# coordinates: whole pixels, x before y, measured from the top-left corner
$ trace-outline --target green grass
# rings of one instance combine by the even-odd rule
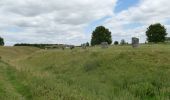
[[[41,50],[36,48],[20,47],[1,47],[0,50],[1,61],[0,62],[0,99],[7,100],[74,100],[170,100],[170,45],[166,44],[167,45],[161,44],[155,45],[142,45],[138,48],[133,49],[131,46],[112,46],[107,49],[102,49],[99,47],[89,48],[85,50],[78,48],[72,50]]]

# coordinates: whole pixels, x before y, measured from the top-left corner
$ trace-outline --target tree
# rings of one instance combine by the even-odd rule
[[[148,43],[149,42],[154,42],[155,43],[160,42],[164,42],[165,40],[166,34],[167,36],[166,28],[162,25],[159,23],[155,23],[157,24],[153,24],[148,27],[146,33]]]
[[[4,40],[1,36],[0,39],[0,46],[4,46]]]
[[[86,45],[88,48],[90,46],[89,42],[87,42]]]
[[[114,45],[118,45],[119,43],[120,42],[116,41],[115,40]]]
[[[111,44],[112,43],[112,39],[111,32],[103,26],[98,26],[100,27],[95,27],[97,28],[93,31],[92,35],[91,44],[92,46],[101,44],[103,42],[108,42],[106,43]]]

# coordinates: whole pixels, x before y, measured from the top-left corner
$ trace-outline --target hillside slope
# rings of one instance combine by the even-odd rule
[[[25,56],[27,56],[40,49],[33,47],[1,47],[0,45],[0,55],[1,59],[6,60],[4,61],[9,61],[21,58]]]
[[[92,48],[85,50],[79,48],[72,50],[36,50],[38,49],[33,50],[22,48],[26,50],[30,50],[33,54],[29,53],[23,58],[16,53],[18,59],[16,59],[10,56],[15,53],[7,53],[6,57],[0,56],[7,59],[12,59],[12,63],[8,64],[1,61],[2,65],[7,67],[5,69],[1,67],[1,74],[8,81],[0,81],[1,84],[8,83],[9,88],[13,89],[13,96],[20,99],[35,100],[100,100],[169,100],[170,98],[170,45],[143,45],[139,48],[134,49],[129,46],[113,46],[107,49],[102,49],[98,47]],[[0,94],[4,93],[3,90],[4,86],[0,86]],[[5,97],[5,94],[0,96],[1,98]]]
[[[22,74],[18,74],[18,71],[14,68],[16,67],[10,66],[11,62],[15,62],[18,59],[23,59],[23,58],[28,56],[39,50],[38,48],[30,47],[0,47],[0,100],[25,100],[25,98],[22,94],[24,93],[23,90],[25,91],[25,90],[27,91],[24,85],[20,84],[20,80],[19,76],[22,76]]]

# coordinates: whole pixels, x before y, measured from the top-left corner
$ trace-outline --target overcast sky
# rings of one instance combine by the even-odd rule
[[[90,41],[92,31],[94,30],[96,26],[102,25],[108,28],[112,33],[113,41],[118,40],[124,39],[130,43],[131,37],[136,37],[140,38],[140,42],[146,42],[145,32],[147,27],[151,24],[160,22],[158,23],[164,24],[170,34],[170,0],[0,0],[0,36],[4,38],[6,45],[12,45],[16,43],[58,43],[73,44],[78,45],[85,42]]]

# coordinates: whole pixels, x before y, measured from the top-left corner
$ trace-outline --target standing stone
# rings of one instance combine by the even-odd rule
[[[86,49],[87,46],[85,45],[87,44],[83,44],[81,45],[82,49]]]
[[[137,48],[139,45],[139,38],[133,37],[132,40],[132,46],[133,48]]]
[[[65,45],[63,45],[61,46],[62,50],[65,50],[66,46],[65,48]]]
[[[71,50],[75,48],[75,46],[74,45],[70,45],[70,48]]]
[[[102,42],[101,44],[101,48],[108,48],[108,42]]]

